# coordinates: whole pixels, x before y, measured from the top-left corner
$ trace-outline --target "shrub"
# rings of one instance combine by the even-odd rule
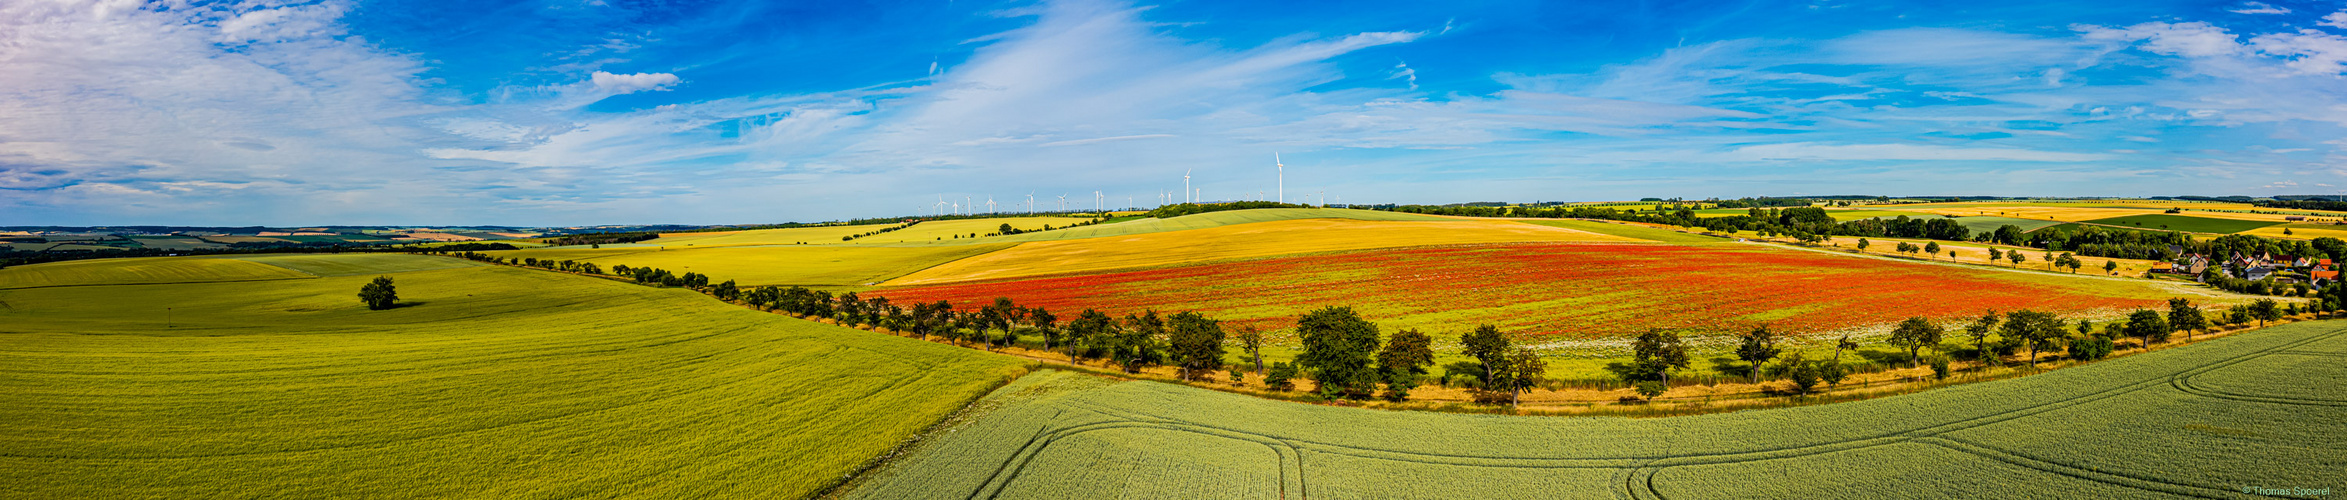
[[[1649,380],[1637,383],[1634,388],[1639,395],[1644,398],[1650,400],[1662,394],[1668,390],[1668,386],[1664,383],[1660,381]]]
[[[1930,362],[1930,366],[1933,372],[1935,380],[1945,380],[1951,372],[1950,361],[1948,357],[1944,356],[1934,356]]]
[[[1293,364],[1288,362],[1277,362],[1272,365],[1267,372],[1264,384],[1275,391],[1289,391],[1294,389],[1293,380],[1297,374],[1297,370]]]
[[[2071,342],[2068,351],[2069,357],[2082,361],[2088,361],[2100,359],[2108,356],[2114,349],[2115,345],[2112,339],[2098,336],[2075,340]]]

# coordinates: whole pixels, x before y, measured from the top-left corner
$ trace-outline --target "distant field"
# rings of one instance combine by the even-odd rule
[[[1024,243],[1012,248],[939,265],[889,281],[889,285],[926,284],[1164,266],[1220,260],[1318,252],[1429,245],[1538,241],[1637,241],[1630,238],[1591,232],[1498,220],[1370,221],[1339,219],[1302,219],[1232,225],[1203,229],[1072,240]]]
[[[2160,214],[2149,214],[2089,220],[2083,222],[2111,225],[2205,233],[2228,234],[2282,224],[2279,222],[2256,221],[2233,219],[2220,219]]]
[[[202,236],[201,240],[222,244],[247,243],[282,243],[293,242],[291,240],[273,237],[247,236]]]
[[[479,266],[483,264],[457,258],[389,253],[358,253],[354,254],[270,254],[227,257],[223,258],[254,262],[276,266],[317,276],[346,276],[432,270]]]
[[[0,344],[0,496],[16,498],[536,498],[569,497],[712,498],[805,498],[1022,370],[1020,361],[972,350],[801,321],[724,304],[695,293],[501,266],[397,273],[398,290],[411,307],[367,312],[352,295],[370,276],[242,283],[0,290]],[[181,259],[276,269],[240,260]]]
[[[228,245],[208,242],[192,237],[131,237],[131,239],[139,243],[141,247],[164,249],[184,250],[218,248],[224,248]]]
[[[1716,243],[1728,241],[1727,239],[1630,224],[1567,219],[1516,219],[1517,221],[1532,224],[1578,230],[1644,240],[1671,243]]]
[[[1874,218],[1889,219],[1904,216],[1914,219],[1930,219],[1943,218],[1943,216],[1929,213],[1918,212],[1883,210],[1849,209],[1828,209],[1827,213],[1837,221],[1843,221]]]
[[[848,498],[1876,498],[2241,498],[2244,485],[2347,485],[2347,463],[2338,436],[2347,431],[2347,384],[2305,382],[2347,380],[2347,366],[2334,362],[2347,346],[2340,322],[2305,323],[2035,375],[1863,401],[1685,417],[1652,418],[1520,417],[1373,410],[1287,403],[1155,382],[1121,382],[1056,371],[1033,374],[991,394],[969,420],[872,474],[848,493]]]
[[[1988,232],[1993,232],[2005,225],[2013,225],[2026,232],[2062,224],[2062,222],[2036,219],[2023,219],[1988,216],[1963,216],[1954,219],[1962,226],[1967,228],[1975,235]]]
[[[241,281],[309,278],[311,275],[287,268],[234,259],[153,257],[148,258],[99,259],[69,261],[0,268],[0,289],[54,286]]]
[[[1061,311],[1094,308],[1117,312],[1200,310],[1215,317],[1274,328],[1288,328],[1293,318],[1315,307],[1349,305],[1390,328],[1421,328],[1451,336],[1478,323],[1493,323],[1511,332],[1563,340],[1617,339],[1652,327],[1687,328],[1718,335],[1767,321],[1792,332],[1813,333],[1892,322],[1908,317],[1969,318],[1984,311],[2029,308],[2063,311],[2108,310],[2149,305],[2173,295],[2172,291],[2142,280],[2104,280],[1948,267],[1754,246],[1599,243],[1531,243],[1364,251],[1026,280],[913,287],[872,292],[900,302],[945,300],[971,305],[1000,296]]]
[[[570,248],[490,252],[503,257],[554,260],[576,260],[594,263],[607,269],[614,265],[646,266],[670,270],[675,273],[694,272],[705,274],[718,281],[735,280],[744,285],[856,286],[880,282],[937,265],[1008,248],[1010,244],[977,244],[973,245],[924,246],[804,245],[690,248],[659,250],[640,248],[610,248],[597,250]]]
[[[2347,225],[2313,224],[2286,224],[2277,226],[2269,226],[2246,231],[2239,233],[2263,237],[2274,238],[2311,239],[2325,237],[2336,238],[2347,240]],[[2289,234],[2285,235],[2284,230],[2289,230]]]
[[[1162,219],[1152,218],[1107,224],[981,240],[983,242],[1017,242],[1062,240],[1131,235],[1219,227],[1238,224],[1305,219],[1344,219],[1370,221],[1457,221],[1461,218],[1382,211],[1350,209],[1310,209],[1282,208],[1278,209],[1257,209],[1214,212]]]
[[[859,244],[863,245],[914,242],[993,243],[988,239],[968,239],[971,233],[982,235],[995,232],[1005,223],[1022,230],[1038,230],[1045,226],[1063,227],[1088,220],[1083,218],[1050,216],[1044,217],[1007,216],[1002,218],[928,221],[903,229],[843,242],[842,237],[898,226],[898,224],[885,224],[695,233],[672,233],[641,244],[674,248],[687,246],[698,247],[752,245],[793,245],[803,242],[809,245],[834,244]],[[954,235],[964,236],[957,240]]]

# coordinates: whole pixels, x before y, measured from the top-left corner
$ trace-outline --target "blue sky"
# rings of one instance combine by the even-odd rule
[[[2339,193],[2347,178],[2347,2],[1159,2],[1076,0],[1036,2],[346,1],[217,3],[25,0],[0,3],[0,225],[171,224],[191,225],[760,223],[926,213],[940,198],[1022,211],[1030,192],[1043,207],[1090,207],[1096,190],[1113,206],[1181,199],[1182,175],[1208,200],[1275,198],[1274,152],[1286,163],[1289,201],[1429,203],[1819,194],[2109,196]]]

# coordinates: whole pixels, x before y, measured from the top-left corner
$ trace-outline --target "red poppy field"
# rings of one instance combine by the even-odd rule
[[[1571,339],[1612,338],[1657,327],[1727,332],[1763,322],[1801,334],[1889,323],[1913,316],[1953,319],[2024,308],[2064,312],[2101,311],[2152,305],[2166,297],[2150,285],[1962,268],[1733,245],[1692,245],[1584,243],[1530,243],[1379,250],[1254,260],[1138,271],[869,291],[898,302],[948,300],[961,307],[1008,296],[1023,305],[1048,307],[1066,317],[1086,307],[1118,314],[1153,309],[1163,312],[1198,310],[1223,319],[1277,330],[1307,310],[1328,305],[1350,306],[1388,327],[1451,332],[1490,322],[1516,334]]]

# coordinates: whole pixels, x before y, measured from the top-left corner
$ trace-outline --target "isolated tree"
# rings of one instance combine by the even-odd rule
[[[1763,365],[1782,352],[1777,345],[1780,335],[1765,325],[1760,325],[1747,332],[1740,335],[1741,343],[1736,352],[1737,357],[1749,365],[1751,383],[1757,384]]]
[[[384,310],[396,307],[398,299],[392,278],[387,276],[378,276],[362,287],[358,294],[358,298],[371,310]]]
[[[2167,323],[2173,330],[2184,331],[2187,335],[2187,341],[2190,342],[2193,332],[2207,329],[2211,327],[2210,323],[2197,306],[2190,304],[2189,300],[2184,298],[2172,298],[2168,300],[2169,308]]]
[[[1517,346],[1510,350],[1500,365],[1499,376],[1510,392],[1510,406],[1520,406],[1520,395],[1525,390],[1546,383],[1546,362],[1533,351],[1525,347]]]
[[[1856,248],[1862,251],[1866,249],[1870,246],[1870,242],[1865,238],[1859,238],[1855,245]]]
[[[1650,329],[1635,339],[1632,346],[1634,359],[1633,364],[1634,372],[1642,378],[1651,377],[1668,383],[1670,370],[1686,368],[1690,362],[1688,351],[1677,333],[1661,329]]]
[[[2018,310],[2007,314],[2004,322],[2000,329],[2000,335],[2005,338],[2017,340],[2029,350],[2029,365],[2034,368],[2040,350],[2053,348],[2065,334],[2064,324],[2052,313],[2027,310]]]
[[[2122,331],[2128,336],[2140,338],[2143,348],[2148,351],[2154,342],[2164,342],[2174,329],[2158,312],[2147,309],[2138,309],[2130,314]]]
[[[1923,251],[1927,254],[1933,256],[1935,259],[1942,247],[1936,242],[1929,242],[1923,247]]]
[[[2259,327],[2263,328],[2268,321],[2277,321],[2283,317],[2282,310],[2278,302],[2272,299],[2259,299],[2248,306],[2249,315],[2259,323]]]
[[[1320,395],[1329,398],[1365,399],[1373,394],[1378,377],[1370,359],[1379,347],[1379,336],[1376,325],[1361,318],[1350,307],[1331,306],[1305,314],[1298,321],[1297,331],[1305,349],[1296,362],[1318,386]]]
[[[1193,311],[1176,314],[1168,318],[1172,356],[1177,367],[1180,378],[1187,380],[1203,379],[1208,374],[1220,370],[1223,366],[1225,335],[1218,322]]]
[[[2115,270],[2120,266],[2114,261],[2106,260],[2106,264],[2102,267],[2107,273],[2115,275]]]
[[[1988,263],[1993,264],[1997,261],[2004,259],[2004,253],[1999,249],[1991,247],[1988,251]]]
[[[1995,329],[1999,322],[1999,315],[1995,311],[1990,311],[1964,329],[1976,348],[1975,359],[1986,362],[1993,354],[1987,343],[1988,337],[1995,333]]]
[[[1384,348],[1377,355],[1378,366],[1387,386],[1385,399],[1398,402],[1407,399],[1409,391],[1417,386],[1417,382],[1433,362],[1430,337],[1414,329],[1398,330],[1386,340]]]
[[[1905,348],[1909,351],[1910,366],[1915,366],[1919,361],[1919,351],[1925,347],[1936,347],[1942,342],[1945,332],[1942,327],[1922,317],[1911,317],[1901,322],[1891,334],[1888,340],[1893,345]]]
[[[1482,380],[1487,381],[1495,380],[1497,369],[1509,351],[1510,340],[1493,325],[1485,324],[1461,336],[1462,354],[1475,359],[1483,368]]]

